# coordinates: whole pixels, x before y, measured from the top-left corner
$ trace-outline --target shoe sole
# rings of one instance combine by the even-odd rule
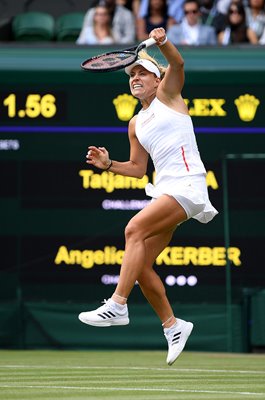
[[[124,326],[129,324],[129,318],[120,319],[115,321],[116,320],[102,321],[103,322],[99,321],[100,322],[86,320],[85,318],[80,317],[80,314],[78,317],[80,321],[88,325],[94,326],[97,327],[101,327],[120,326]]]
[[[172,360],[166,362],[170,366],[175,362],[182,352],[190,335],[192,331],[194,326],[193,323],[189,322],[188,322],[185,329],[185,339],[180,347],[178,352]]]

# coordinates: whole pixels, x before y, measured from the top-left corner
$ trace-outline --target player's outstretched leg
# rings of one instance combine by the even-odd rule
[[[183,350],[188,339],[193,329],[193,325],[191,322],[187,322],[178,318],[175,324],[168,328],[164,328],[164,334],[167,340],[168,344],[168,350],[167,361],[168,365],[172,365],[176,360],[179,356]]]
[[[104,327],[125,325],[129,324],[129,318],[127,304],[122,305],[117,303],[111,299],[104,300],[104,304],[100,307],[93,311],[85,312],[80,313],[78,318],[82,322],[89,325],[100,327]]]

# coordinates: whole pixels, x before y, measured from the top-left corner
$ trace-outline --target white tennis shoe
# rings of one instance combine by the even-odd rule
[[[99,327],[105,327],[114,326],[125,325],[129,324],[129,320],[127,304],[121,306],[113,301],[112,299],[107,299],[109,300],[104,300],[104,304],[100,307],[93,311],[80,313],[78,317],[80,321],[86,324]]]
[[[172,327],[164,329],[164,334],[168,342],[168,347],[167,364],[172,365],[176,360],[179,356],[183,350],[188,339],[193,329],[193,324],[177,318],[177,321]]]

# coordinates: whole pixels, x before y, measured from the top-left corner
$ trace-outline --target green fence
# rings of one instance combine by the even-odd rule
[[[147,305],[130,304],[130,315],[131,321],[128,327],[117,328],[102,330],[81,324],[77,317],[80,310],[87,309],[87,304],[73,304],[42,302],[24,303],[22,308],[18,309],[15,303],[2,303],[1,308],[2,317],[0,326],[1,336],[1,347],[31,349],[38,348],[83,349],[166,349],[166,342],[159,321]],[[227,333],[225,321],[226,317],[226,310],[225,305],[213,305],[207,304],[201,305],[191,304],[193,305],[173,304],[174,308],[178,311],[178,314],[194,322],[194,332],[188,344],[187,349],[201,351],[226,351]],[[238,352],[248,351],[248,346],[241,307],[237,305],[233,305],[231,310],[233,318],[232,343],[231,351]],[[92,303],[92,307],[97,305]]]

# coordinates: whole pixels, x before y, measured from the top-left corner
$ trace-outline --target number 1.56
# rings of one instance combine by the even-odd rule
[[[17,95],[11,92],[3,101],[3,105],[7,107],[7,113],[9,118],[13,118],[17,117],[21,118],[25,117],[32,118],[36,118],[40,116],[47,118],[51,118],[55,116],[57,111],[56,104],[56,99],[54,95],[50,94],[41,95],[39,94],[31,94],[27,95],[24,107],[18,110],[17,107]]]

